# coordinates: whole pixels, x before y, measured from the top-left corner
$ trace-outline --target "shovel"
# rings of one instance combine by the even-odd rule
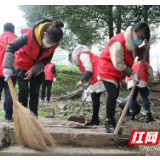
[[[124,119],[129,106],[131,100],[133,96],[135,89],[137,85],[137,82],[134,82],[134,84],[130,93],[129,96],[128,100],[124,108],[121,116],[115,129],[113,135],[112,133],[112,138],[115,140],[117,140],[117,136],[120,129],[122,123]],[[140,76],[143,66],[147,53],[147,51],[145,51],[141,64],[138,72],[138,78]]]
[[[72,121],[80,123],[85,123],[85,118],[82,116],[78,116],[78,114],[79,114],[81,110],[84,105],[84,103],[86,100],[88,96],[88,94],[84,100],[83,100],[81,105],[76,115],[74,116],[72,116],[67,119],[70,121]]]

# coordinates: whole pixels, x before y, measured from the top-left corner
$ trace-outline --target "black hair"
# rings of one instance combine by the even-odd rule
[[[3,27],[6,32],[8,32],[6,31],[10,32],[14,33],[15,27],[12,23],[5,23]]]
[[[145,36],[149,43],[150,37],[150,29],[147,23],[145,22],[139,22],[135,24],[133,28],[135,31],[136,32],[140,31],[141,29],[145,34]]]
[[[54,25],[49,26],[46,30],[46,34],[49,39],[53,42],[60,43],[58,42],[62,39],[63,35],[63,31],[60,29],[64,27],[63,21],[62,23],[60,20],[59,20],[58,20],[54,22]]]

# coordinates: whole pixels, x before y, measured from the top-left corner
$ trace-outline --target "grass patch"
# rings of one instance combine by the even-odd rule
[[[44,117],[46,114],[46,112],[38,110],[38,115]]]
[[[71,71],[75,73],[80,73],[80,72],[77,68],[76,66],[72,65],[69,66],[65,65],[56,65],[56,69],[59,71]]]
[[[51,93],[58,94],[62,94],[68,92],[70,92],[78,89],[77,84],[80,79],[81,75],[83,75],[79,72],[81,71],[78,71],[76,67],[72,66],[61,65],[57,65],[56,67],[57,73],[57,80],[54,84],[53,82],[53,86],[51,90]]]

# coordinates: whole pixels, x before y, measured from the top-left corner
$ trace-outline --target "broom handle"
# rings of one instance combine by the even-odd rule
[[[121,116],[115,129],[113,135],[115,135],[113,136],[118,135],[119,130],[123,121],[129,106],[131,100],[134,93],[135,89],[137,85],[137,82],[135,81],[131,91],[127,102],[124,108]],[[146,49],[143,57],[142,60],[138,73],[138,78],[140,76],[143,66],[147,53]]]
[[[11,79],[11,77],[9,77],[7,81],[9,88],[12,99],[12,100],[14,104],[17,100],[18,102],[18,98],[16,93],[15,90],[13,83]]]
[[[81,109],[84,105],[84,103],[88,97],[88,94],[86,97],[82,102],[80,108],[77,113],[76,116],[78,115],[81,110]]]

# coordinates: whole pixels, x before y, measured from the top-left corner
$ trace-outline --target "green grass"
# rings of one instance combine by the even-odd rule
[[[56,70],[63,71],[71,71],[76,73],[80,73],[81,72],[77,69],[78,68],[73,65],[68,66],[64,65],[56,65]]]
[[[38,110],[38,115],[44,117],[46,114],[46,112]]]
[[[78,71],[76,67],[72,66],[58,65],[57,67],[56,65],[57,75],[57,81],[54,83],[53,84],[51,91],[51,93],[60,94],[73,91],[73,90],[77,90],[78,89],[77,84],[80,79],[81,75],[83,75],[79,72],[81,71]]]
[[[1,108],[0,109],[0,116],[4,116],[5,115],[5,111]]]

